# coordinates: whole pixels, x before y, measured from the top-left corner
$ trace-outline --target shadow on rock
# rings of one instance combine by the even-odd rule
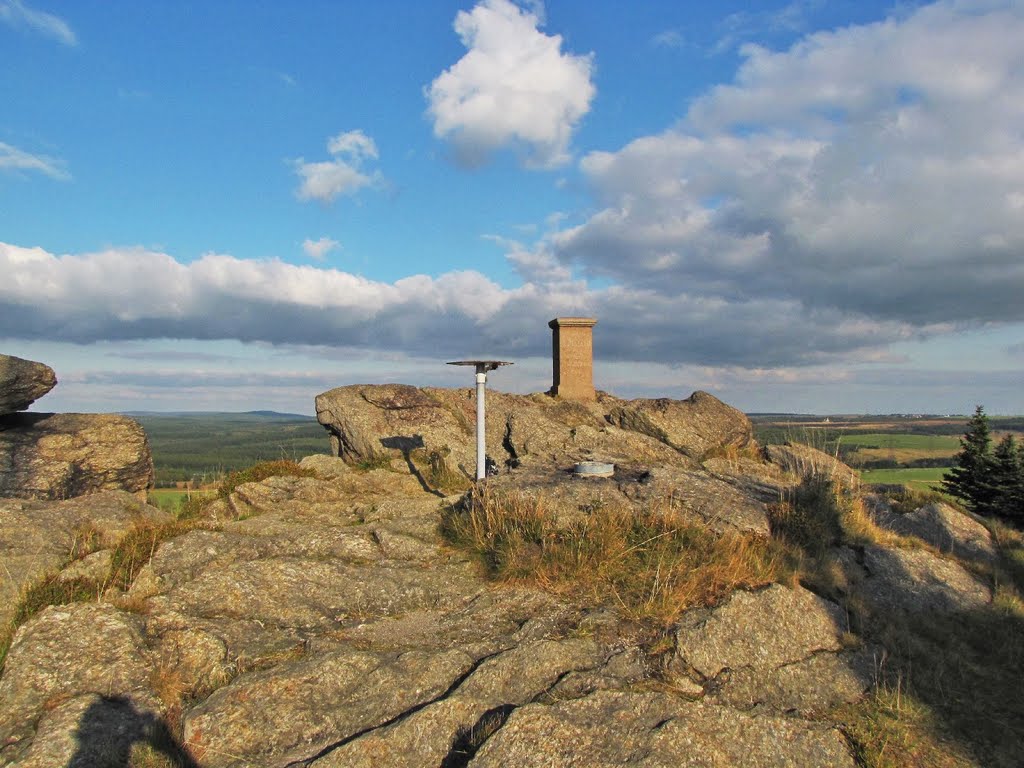
[[[179,768],[201,768],[174,737],[165,721],[152,713],[140,710],[125,696],[101,696],[84,712],[76,734],[78,745],[66,768],[130,768],[133,749],[137,746],[147,747],[166,758],[167,764]]]
[[[422,435],[417,434],[410,436],[396,436],[380,438],[380,443],[384,448],[400,450],[412,475],[417,479],[424,491],[443,498],[445,494],[430,486],[412,460],[411,455],[413,450],[424,448],[425,444]]]
[[[868,547],[863,565],[868,573],[858,588],[866,609],[865,634],[888,649],[891,656],[881,675],[881,683],[891,690],[902,690],[926,707],[930,715],[922,727],[935,730],[937,742],[959,747],[983,765],[998,768],[1016,768],[1024,764],[1024,700],[1019,691],[1019,682],[1024,676],[1024,624],[1018,612],[993,601],[989,586],[954,561],[921,549],[890,550]]]

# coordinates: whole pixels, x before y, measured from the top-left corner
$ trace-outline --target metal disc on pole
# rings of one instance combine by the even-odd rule
[[[499,367],[514,364],[510,362],[495,360],[465,360],[448,362],[449,365],[474,366],[476,374],[477,448],[477,460],[476,477],[477,481],[485,479],[486,475],[485,413],[485,389],[487,372],[494,370]]]

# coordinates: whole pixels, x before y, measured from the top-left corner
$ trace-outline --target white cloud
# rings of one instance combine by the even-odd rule
[[[53,158],[43,155],[34,155],[0,141],[0,170],[16,171],[37,171],[58,180],[68,180],[72,177],[62,166],[61,162]]]
[[[77,44],[77,37],[69,25],[62,19],[52,14],[35,10],[27,6],[20,0],[0,0],[0,21],[15,27],[24,26],[42,34],[66,45],[73,46]]]
[[[863,325],[861,343],[873,333],[885,338],[896,327],[934,333],[945,327],[1024,321],[1024,221],[1016,204],[1024,190],[1024,5],[1013,2],[960,3],[952,0],[922,8],[902,18],[810,35],[783,52],[748,45],[735,82],[709,91],[672,130],[637,139],[617,152],[592,152],[580,162],[599,208],[586,222],[553,235],[547,244],[565,265],[664,297],[684,295],[722,301],[741,310],[759,301],[791,308],[792,326],[779,326],[779,333],[804,333],[799,316],[842,316]],[[818,339],[822,351],[836,348],[837,336],[830,331]],[[780,361],[766,348],[766,364]]]
[[[339,242],[327,237],[322,237],[315,241],[308,238],[304,240],[302,246],[304,251],[309,257],[318,261],[322,261],[330,251],[336,250],[339,246]]]
[[[591,81],[593,54],[581,56],[561,52],[562,36],[540,33],[541,14],[521,8],[507,0],[482,0],[469,12],[459,11],[453,27],[469,52],[432,82],[427,93],[435,137],[450,140],[460,161],[470,166],[482,164],[490,153],[505,146],[514,146],[524,152],[527,164],[534,167],[552,167],[569,161],[568,147],[574,128],[588,111],[596,89]]]
[[[602,324],[599,354],[606,359],[741,365],[804,364],[846,358],[863,358],[869,351],[922,332],[902,323],[872,320],[827,310],[808,310],[795,301],[767,297],[732,303],[719,297],[619,286],[590,289],[549,260],[545,253],[520,250],[520,269],[538,280],[510,290],[473,271],[448,272],[437,277],[416,274],[387,284],[341,271],[282,262],[241,260],[225,254],[208,254],[186,265],[166,254],[139,248],[112,249],[96,253],[58,256],[41,249],[0,244],[0,315],[5,318],[2,333],[10,338],[53,339],[83,343],[137,339],[233,339],[274,344],[318,344],[441,356],[487,350],[520,355],[546,355],[551,345],[545,322],[558,315],[597,314]]]
[[[338,196],[355,194],[359,189],[380,181],[380,176],[378,172],[365,173],[360,169],[366,159],[377,159],[378,151],[375,142],[360,130],[356,130],[337,134],[328,140],[327,147],[333,159],[319,162],[306,162],[302,157],[295,161],[296,174],[303,180],[296,194],[300,200],[318,200],[325,203],[333,202]]]

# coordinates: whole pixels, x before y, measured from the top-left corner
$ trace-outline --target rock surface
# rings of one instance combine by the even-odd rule
[[[924,549],[901,549],[867,546],[859,556],[848,555],[845,561],[848,578],[869,606],[882,613],[913,614],[967,611],[983,607],[992,600],[991,590],[957,562],[934,554]]]
[[[18,413],[0,416],[0,496],[47,499],[65,499],[101,490],[115,489],[143,493],[153,485],[153,463],[146,435],[140,425],[131,419],[118,415]]]
[[[877,511],[874,516],[877,523],[882,527],[902,535],[915,537],[943,552],[950,552],[962,558],[991,563],[996,559],[996,553],[991,534],[986,527],[968,515],[943,502],[933,502],[906,514],[897,513],[888,508]]]
[[[843,652],[843,638],[847,628],[843,613],[838,606],[800,587],[790,588],[776,584],[756,592],[736,591],[728,601],[713,609],[692,611],[684,616],[676,635],[678,667],[692,669],[706,688],[712,691],[711,699],[745,709],[763,703],[777,711],[823,712],[842,702],[857,700],[872,683],[870,656]]]
[[[469,764],[475,768],[575,766],[594,768],[618,766],[681,766],[707,768],[718,766],[748,766],[755,768],[799,766],[852,767],[856,765],[837,729],[789,718],[751,717],[730,708],[680,700],[671,696],[654,693],[599,692],[582,699],[548,705],[534,704],[517,709],[501,729],[489,740]]]
[[[140,502],[132,495],[123,491],[105,491],[57,503],[14,499],[0,499],[0,561],[6,566],[0,569],[0,627],[4,627],[11,618],[23,589],[47,575],[63,569],[70,576],[96,575],[81,572],[81,556],[91,553],[90,557],[106,555],[135,525],[166,522],[170,517],[167,513]]]
[[[713,448],[746,447],[752,443],[752,428],[748,417],[706,393],[698,392],[683,402],[665,399],[624,401],[603,393],[592,403],[566,401],[540,394],[524,396],[489,391],[487,395],[487,453],[502,467],[540,461],[570,468],[578,461],[599,459],[614,462],[666,461],[691,466]],[[330,432],[335,453],[354,464],[382,453],[398,458],[419,447],[428,451],[448,448],[453,464],[471,476],[475,463],[475,392],[470,389],[420,389],[405,385],[357,385],[333,389],[316,397],[317,420]]]
[[[31,361],[16,357],[0,354],[0,415],[26,410],[36,400],[48,393],[57,383],[56,376],[52,368],[42,363]]]
[[[160,545],[121,601],[131,612],[104,601],[46,609],[18,630],[0,685],[0,765],[70,765],[74,759],[111,760],[108,749],[126,750],[156,743],[154,733],[166,731],[204,768],[274,765],[359,766],[726,764],[748,754],[765,755],[763,765],[851,765],[848,751],[834,729],[792,711],[788,717],[752,716],[728,698],[693,690],[688,695],[642,692],[655,670],[634,627],[611,611],[595,614],[534,589],[489,587],[463,555],[444,547],[437,532],[441,499],[425,490],[413,474],[396,468],[361,471],[321,457],[305,461],[325,474],[314,478],[277,477],[238,487],[230,497],[214,504],[205,523]],[[834,656],[835,616],[819,599],[800,595],[797,608],[815,605],[828,635],[809,644],[820,654]],[[3,508],[41,517],[61,503],[7,500]],[[63,503],[65,516],[88,506],[86,497]],[[724,618],[747,598],[740,592],[718,614]],[[130,517],[102,523],[110,531],[130,524]],[[722,656],[736,666],[737,650],[723,647]],[[701,643],[688,643],[695,660]]]
[[[779,585],[729,594],[717,606],[689,611],[668,632],[626,619],[615,603],[589,607],[522,584],[497,587],[483,577],[469,555],[446,545],[438,534],[443,505],[456,502],[430,475],[426,452],[455,472],[472,465],[472,392],[391,387],[344,387],[317,398],[321,421],[328,424],[341,457],[311,456],[301,463],[314,477],[278,477],[242,485],[214,503],[187,529],[177,527],[152,550],[126,591],[100,589],[88,602],[47,607],[18,627],[0,678],[0,766],[129,765],[146,749],[184,766],[239,768],[250,766],[389,767],[454,766],[856,766],[843,734],[829,721],[837,705],[857,700],[872,683],[876,651],[849,635],[845,610],[802,587]],[[568,523],[605,503],[656,508],[717,530],[768,536],[767,505],[810,473],[845,476],[824,454],[793,447],[758,452],[749,441],[749,422],[723,411],[720,430],[701,419],[726,407],[701,394],[688,401],[623,401],[604,395],[588,404],[495,393],[487,440],[504,469],[487,483],[495,489],[548,495],[566,508]],[[133,526],[167,519],[125,492],[106,491],[66,501],[0,499],[2,607],[47,573],[93,578],[109,569],[114,544]],[[923,610],[974,610],[991,600],[987,588],[955,561],[930,551],[867,545],[839,550],[848,592],[880,616]],[[613,460],[618,468],[610,479],[571,479],[572,461],[587,458]],[[86,539],[91,555],[71,557]]]

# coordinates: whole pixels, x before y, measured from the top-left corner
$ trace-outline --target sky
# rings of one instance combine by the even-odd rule
[[[316,394],[345,384],[399,382],[423,386],[473,386],[472,375],[444,362],[481,356],[516,362],[490,375],[489,387],[512,392],[544,391],[551,385],[551,318],[594,315],[595,386],[623,397],[683,397],[702,389],[747,412],[874,413],[1024,413],[1024,0],[718,2],[585,0],[387,0],[382,2],[241,0],[0,0],[0,352],[49,363],[60,384],[33,409],[63,411],[274,410],[313,414]]]

